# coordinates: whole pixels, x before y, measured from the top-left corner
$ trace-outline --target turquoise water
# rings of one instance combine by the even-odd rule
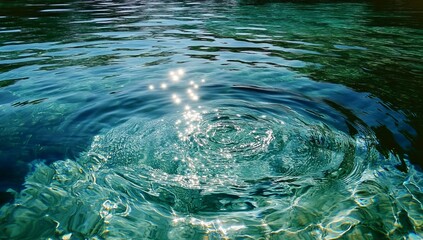
[[[62,1],[0,1],[0,185],[0,239],[423,239],[422,177],[423,77],[423,8],[417,0],[402,4],[356,1],[335,2],[243,1]]]

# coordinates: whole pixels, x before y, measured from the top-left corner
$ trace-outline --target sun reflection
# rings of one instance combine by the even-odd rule
[[[198,101],[199,99],[198,95],[190,88],[188,88],[187,91],[189,98],[194,101]]]
[[[176,75],[172,75],[171,78],[172,81],[177,82],[180,80],[180,77]]]
[[[176,127],[178,131],[178,137],[183,141],[184,141],[188,140],[191,135],[196,132],[199,131],[200,124],[202,120],[202,113],[199,112],[193,109],[188,105],[185,105],[185,110],[182,115],[182,118],[177,120],[175,123]]]
[[[172,220],[173,227],[184,227],[188,225],[199,227],[199,228],[204,230],[207,235],[202,239],[209,239],[209,236],[218,236],[222,239],[229,239],[229,236],[236,232],[248,228],[245,225],[238,223],[223,221],[219,219],[212,220],[208,221],[194,217],[185,217],[178,216],[174,211],[173,215]]]
[[[175,104],[180,104],[181,103],[181,99],[178,95],[174,94],[172,94],[172,99]]]
[[[185,73],[185,70],[181,68],[174,71],[170,71],[169,73],[170,79],[174,82],[178,82],[182,77]]]
[[[180,75],[178,76],[183,76],[185,74],[185,70],[181,68],[177,70],[177,73]]]
[[[181,140],[185,140],[199,128],[199,124],[202,119],[202,114],[208,113],[204,111],[202,106],[195,106],[189,105],[199,101],[200,97],[198,92],[202,83],[205,83],[205,79],[194,79],[187,81],[182,81],[182,79],[186,73],[185,69],[180,68],[169,71],[168,74],[169,78],[168,82],[163,82],[158,86],[162,90],[170,90],[175,91],[170,94],[172,102],[177,105],[184,103],[183,108],[183,112],[181,118],[175,121],[175,126],[178,130],[178,135]],[[155,90],[155,86],[151,84],[148,88],[151,90]],[[180,92],[181,86],[185,91]],[[197,111],[193,109],[202,109]]]
[[[186,95],[180,93],[176,94],[176,93],[172,94],[171,97],[173,102],[178,105],[182,103],[182,102],[186,100],[195,102],[199,101],[200,97],[198,91],[200,87],[200,83],[205,83],[205,79],[194,80],[195,79],[185,83],[187,87],[186,90]],[[182,78],[185,74],[185,69],[179,68],[168,72],[170,81],[166,83],[165,81],[159,85],[160,89],[165,90],[175,88],[179,88],[184,85]],[[156,87],[152,84],[148,86],[148,90],[154,90]]]

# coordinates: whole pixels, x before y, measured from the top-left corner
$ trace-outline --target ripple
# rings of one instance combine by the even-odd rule
[[[253,109],[251,105],[247,107],[229,108],[224,108],[203,115],[202,119],[192,131],[184,137],[191,159],[200,159],[200,165],[206,166],[208,172],[224,173],[235,178],[240,175],[242,179],[253,180],[257,178],[316,175],[335,171],[348,155],[348,151],[353,151],[353,140],[346,135],[321,124],[305,123],[293,112],[286,112],[279,116],[266,115],[258,110],[264,107],[256,104]],[[252,165],[261,166],[259,170],[250,171]]]
[[[305,122],[293,111],[287,110],[279,115],[271,115],[260,110],[268,107],[260,105],[252,106],[238,101],[238,107],[224,107],[216,109],[198,111],[191,109],[185,110],[180,118],[173,116],[168,119],[146,122],[135,119],[112,130],[108,133],[98,136],[94,142],[92,151],[106,157],[107,163],[112,165],[141,164],[160,170],[167,174],[173,174],[201,178],[205,184],[193,185],[200,188],[213,186],[212,182],[218,177],[220,187],[234,181],[241,185],[248,181],[257,181],[264,178],[293,177],[323,177],[339,171],[340,166],[356,165],[355,161],[359,161],[355,155],[355,148],[362,147],[355,144],[356,140],[341,132],[321,123]],[[251,165],[258,166],[253,171]]]
[[[411,231],[417,231],[422,220],[418,208],[409,206],[422,204],[417,200],[421,187],[420,174],[410,166],[409,174],[398,171],[395,167],[376,163],[380,161],[398,161],[394,155],[387,159],[376,150],[372,137],[357,134],[353,137],[324,123],[305,116],[287,107],[276,108],[275,104],[253,103],[237,100],[216,101],[208,107],[195,108],[187,107],[182,111],[165,115],[159,119],[134,118],[95,137],[89,149],[76,161],[68,160],[55,162],[50,165],[39,163],[35,165],[35,171],[27,178],[26,189],[17,195],[16,202],[1,208],[2,215],[11,221],[1,223],[0,228],[12,239],[19,239],[28,236],[53,236],[85,238],[89,237],[118,238],[133,236],[140,238],[167,239],[202,239],[207,236],[219,239],[246,236],[251,238],[275,236],[285,238],[304,236],[340,238],[344,237],[353,238],[369,234],[374,237],[381,236],[400,236],[404,225]],[[383,227],[378,229],[374,222],[381,222]],[[402,219],[401,225],[395,224],[398,218]],[[63,214],[64,210],[73,214]],[[30,224],[26,219],[33,219]]]
[[[35,163],[33,172],[26,180],[26,188],[16,195],[16,201],[1,208],[2,218],[10,220],[0,222],[0,230],[11,239],[24,239],[28,236],[71,238],[123,238],[128,237],[162,239],[202,239],[206,237],[221,239],[247,236],[251,238],[268,237],[288,238],[312,236],[318,238],[353,238],[369,234],[375,238],[382,236],[402,236],[405,232],[419,232],[421,220],[418,197],[421,191],[420,174],[407,161],[389,151],[380,151],[376,135],[364,121],[357,121],[342,132],[339,122],[347,120],[353,114],[341,108],[332,108],[333,102],[320,100],[318,96],[304,91],[308,83],[304,80],[300,91],[249,85],[213,85],[203,80],[193,79],[185,69],[180,68],[163,75],[169,78],[158,83],[142,85],[145,105],[151,107],[150,101],[173,107],[173,111],[163,111],[159,118],[134,117],[121,120],[118,126],[104,129],[94,137],[90,147],[74,160],[60,160],[51,164]],[[120,93],[120,109],[140,99]],[[327,91],[334,89],[353,96],[352,92],[336,85],[324,85]],[[231,94],[212,96],[202,95],[203,88],[212,92],[228,92]],[[394,165],[401,161],[409,170],[400,172]],[[249,101],[254,94],[261,94],[255,101]],[[320,110],[312,113],[303,109]],[[92,108],[81,110],[92,113]]]

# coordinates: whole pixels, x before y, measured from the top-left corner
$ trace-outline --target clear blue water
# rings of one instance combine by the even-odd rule
[[[316,2],[232,1],[62,1],[0,1],[0,174],[0,239],[423,239],[422,174],[423,54],[423,8],[418,1],[381,3],[377,1]]]

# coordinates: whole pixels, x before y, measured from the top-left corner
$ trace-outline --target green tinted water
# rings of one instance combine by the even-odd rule
[[[345,239],[422,238],[422,204],[421,143],[423,103],[419,95],[422,91],[422,9],[419,3],[387,4],[356,2],[335,3],[239,1],[174,2],[169,1],[68,1],[64,3],[29,1],[0,2],[0,138],[0,188],[3,205],[0,211],[0,239]]]

